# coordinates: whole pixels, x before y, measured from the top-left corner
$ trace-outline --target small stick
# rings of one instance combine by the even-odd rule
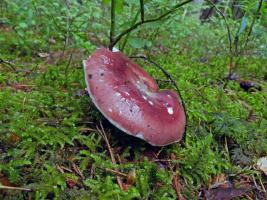
[[[230,155],[228,146],[228,142],[226,136],[224,137],[225,143],[225,149],[227,153],[228,157],[229,161],[230,159]]]
[[[129,176],[127,174],[120,172],[116,170],[106,168],[105,170],[108,172],[114,173],[115,174],[119,176],[125,177]]]
[[[64,71],[65,77],[65,81],[68,82],[68,70],[70,65],[72,61],[73,54],[71,52],[70,58],[69,56],[68,62],[66,66]]]
[[[14,71],[16,71],[16,69],[13,65],[12,63],[11,65],[11,63],[0,58],[0,65],[2,63],[8,66]]]
[[[171,159],[154,159],[155,162],[173,162],[173,160]]]
[[[100,129],[97,127],[96,127],[98,131],[104,139],[108,147],[109,152],[111,159],[112,163],[115,165],[116,165],[116,161],[111,147],[109,143],[108,139],[106,135],[106,133],[104,129],[101,121],[100,120],[100,125],[101,129]],[[122,182],[119,176],[118,175],[116,176],[117,182],[121,190],[123,190],[123,187]]]
[[[57,168],[63,175],[64,171],[57,163],[56,165]]]
[[[121,158],[120,158],[119,154],[117,154],[117,158],[119,162],[119,164],[122,164]]]
[[[85,179],[84,175],[82,173],[78,167],[75,163],[72,163],[73,170],[83,179]]]
[[[31,189],[27,188],[18,187],[14,187],[8,186],[0,185],[0,189],[14,190],[27,191],[31,191]]]
[[[80,128],[77,130],[81,132],[90,131],[98,131],[96,129],[88,128]]]
[[[247,198],[250,200],[254,200],[246,194],[244,194],[246,197]]]
[[[67,168],[63,166],[58,166],[60,165],[56,164],[57,169],[63,174],[64,172],[64,170],[69,172],[72,173],[74,172],[72,170]]]
[[[141,21],[143,24],[144,20],[144,0],[140,0],[140,4],[141,16]]]
[[[158,152],[157,151],[156,158],[158,158],[158,157],[163,150],[165,148],[163,147],[162,146]]]
[[[262,188],[265,193],[266,193],[266,190],[260,177],[259,179],[260,183]]]
[[[184,199],[181,193],[181,186],[179,181],[179,177],[176,173],[173,177],[172,182],[174,188],[177,196],[178,200],[184,200]]]
[[[260,191],[262,191],[257,184],[255,178],[253,174],[252,177],[256,190],[257,189]]]

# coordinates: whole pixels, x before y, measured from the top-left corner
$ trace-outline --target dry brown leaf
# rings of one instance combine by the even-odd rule
[[[226,174],[220,174],[218,175],[213,177],[209,180],[208,184],[208,188],[211,189],[215,188],[220,187],[226,188],[229,187],[227,179],[225,175]]]
[[[247,188],[232,188],[234,187],[224,188],[219,187],[215,189],[212,189],[204,191],[205,192],[205,196],[207,200],[231,200],[233,198],[238,197],[244,195],[247,191],[251,190]]]
[[[11,134],[9,139],[11,143],[16,143],[20,141],[20,137],[18,136],[14,133]]]

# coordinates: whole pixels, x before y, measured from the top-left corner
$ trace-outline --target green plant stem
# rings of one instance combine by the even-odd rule
[[[110,43],[110,48],[112,49],[121,38],[130,32],[134,30],[140,26],[141,25],[147,23],[158,21],[164,18],[170,14],[171,14],[177,10],[179,8],[193,1],[194,0],[187,0],[183,2],[176,5],[171,9],[165,13],[161,15],[158,17],[142,21],[140,21],[135,24],[129,28],[125,30],[120,34],[116,37],[112,43]]]
[[[125,47],[131,32],[128,32],[127,35],[126,35],[121,47],[121,48],[122,53]],[[140,11],[140,9],[136,14],[132,22],[131,21],[131,26],[133,26],[136,22],[138,18]]]
[[[250,35],[251,36],[253,28],[255,24],[257,18],[262,7],[263,1],[264,0],[259,0],[259,5],[255,14],[254,15],[253,20],[249,29],[247,37],[245,42],[243,50],[244,49],[245,49],[249,40]]]
[[[144,14],[144,0],[140,0],[140,4],[141,16],[141,22],[144,22],[145,15]]]
[[[247,46],[248,42],[253,30],[253,28],[255,24],[256,20],[259,15],[259,13],[262,7],[263,1],[264,0],[259,0],[259,5],[254,15],[253,19],[249,28],[249,29],[244,45],[242,49],[242,52],[239,53],[239,56],[236,63],[237,65],[240,62],[241,56],[245,50]]]
[[[114,40],[115,30],[115,12],[116,4],[116,0],[112,0],[111,3],[111,21],[110,36],[110,42],[109,49],[112,51],[114,41],[112,40]]]
[[[227,20],[225,16],[221,11],[213,2],[209,0],[204,0],[206,1],[212,5],[218,13],[223,19],[224,20],[227,31],[229,44],[229,57],[230,61],[229,66],[228,79],[229,79],[232,73],[232,71],[234,67],[234,54],[232,48],[232,36],[230,30],[230,28],[228,24]]]

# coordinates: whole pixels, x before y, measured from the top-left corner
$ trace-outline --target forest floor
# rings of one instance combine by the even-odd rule
[[[24,53],[14,45],[6,43],[0,46],[0,124],[0,199],[145,199],[218,199],[239,197],[245,199],[267,199],[267,178],[256,164],[258,159],[267,155],[267,151],[266,68],[267,60],[260,57],[244,56],[241,60],[241,67],[235,71],[236,78],[225,85],[228,68],[225,55],[204,56],[199,54],[190,53],[190,49],[181,51],[176,48],[165,48],[158,46],[150,50],[152,58],[172,74],[177,82],[187,107],[188,125],[185,141],[160,148],[151,146],[140,140],[125,134],[114,127],[99,113],[86,93],[82,62],[89,55],[80,49],[71,48],[62,51],[63,45],[56,50],[48,52],[34,52],[30,55]],[[171,88],[162,74],[146,65],[146,70],[157,79],[160,88]],[[0,34],[1,41],[6,41],[10,35],[5,27],[1,27]],[[115,157],[115,165],[110,155]],[[101,135],[107,136],[106,141]],[[146,64],[138,61],[142,66]]]

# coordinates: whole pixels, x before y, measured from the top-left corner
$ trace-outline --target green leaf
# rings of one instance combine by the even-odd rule
[[[121,12],[122,14],[123,8],[123,2],[125,1],[121,0],[116,0],[116,4],[115,2],[116,6],[115,4],[116,10],[116,12],[120,14]],[[111,0],[103,0],[103,2],[102,0],[103,4],[107,5],[111,5]]]
[[[127,3],[135,5],[139,5],[140,1],[141,0],[127,0]]]
[[[129,40],[128,41],[131,46],[135,48],[140,48],[144,47],[146,42],[145,41],[145,40],[138,38],[129,38]]]
[[[237,34],[237,36],[240,36],[245,29],[247,25],[248,19],[245,15],[242,19],[240,26],[240,28]]]
[[[116,3],[116,12],[120,14],[123,12],[123,0],[117,0]]]
[[[108,4],[112,1],[110,0],[103,0],[102,2],[105,4]]]
[[[20,22],[19,25],[20,28],[27,28],[28,26],[26,23],[22,22]]]

